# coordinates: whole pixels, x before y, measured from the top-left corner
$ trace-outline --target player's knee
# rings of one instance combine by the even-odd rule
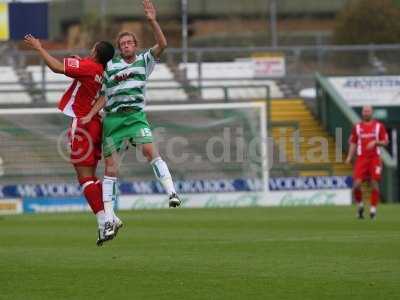
[[[379,183],[376,181],[371,181],[371,187],[374,189],[379,191]]]
[[[147,160],[148,161],[152,161],[153,158],[153,154],[149,151],[144,151],[143,154]]]
[[[107,167],[106,165],[105,171],[105,175],[108,176],[113,177],[117,177],[118,171],[115,165],[108,165]]]
[[[118,171],[117,164],[113,161],[115,160],[110,159],[106,159],[105,162],[105,175],[108,176],[113,177],[117,177],[118,173]]]
[[[113,177],[117,177],[118,173],[119,172],[107,170],[105,172],[105,176]]]
[[[143,154],[148,161],[150,162],[155,158],[159,156],[156,152],[153,147],[149,146],[150,147],[143,147],[143,151],[142,149]]]

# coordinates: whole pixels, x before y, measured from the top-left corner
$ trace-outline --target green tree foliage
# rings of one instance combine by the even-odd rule
[[[339,44],[381,44],[400,43],[400,9],[399,5],[395,3],[395,0],[353,0],[338,14],[337,23],[334,34],[334,43]]]

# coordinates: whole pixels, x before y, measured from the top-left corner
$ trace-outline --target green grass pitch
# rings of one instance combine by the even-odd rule
[[[308,207],[221,209],[185,209],[120,212],[125,224],[117,239],[102,247],[95,246],[95,219],[89,213],[69,214],[4,216],[0,218],[0,299],[231,299],[400,299],[400,205],[383,205],[378,209],[378,220],[356,220],[354,207]]]

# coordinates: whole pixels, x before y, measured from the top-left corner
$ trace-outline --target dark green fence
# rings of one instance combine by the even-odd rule
[[[339,93],[334,88],[327,79],[319,74],[316,74],[317,104],[317,113],[324,127],[328,130],[330,134],[334,135],[337,130],[342,130],[342,144],[345,150],[348,151],[348,138],[350,134],[352,126],[361,120],[358,116],[347,104]],[[382,196],[385,202],[398,202],[398,196],[397,162],[393,160],[387,151],[383,149],[382,154],[382,158],[384,166],[383,171],[383,176],[381,184]]]

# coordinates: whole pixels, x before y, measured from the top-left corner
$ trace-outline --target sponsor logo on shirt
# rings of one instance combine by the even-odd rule
[[[68,67],[75,68],[79,68],[79,61],[78,59],[70,58],[67,61]]]
[[[101,75],[96,74],[94,79],[95,81],[96,82],[100,84],[102,84],[103,78]]]
[[[135,74],[132,72],[127,73],[117,74],[115,77],[115,81],[119,82],[124,81],[130,78],[133,78]]]
[[[376,136],[376,134],[374,133],[361,133],[360,136],[362,138],[375,138]]]

